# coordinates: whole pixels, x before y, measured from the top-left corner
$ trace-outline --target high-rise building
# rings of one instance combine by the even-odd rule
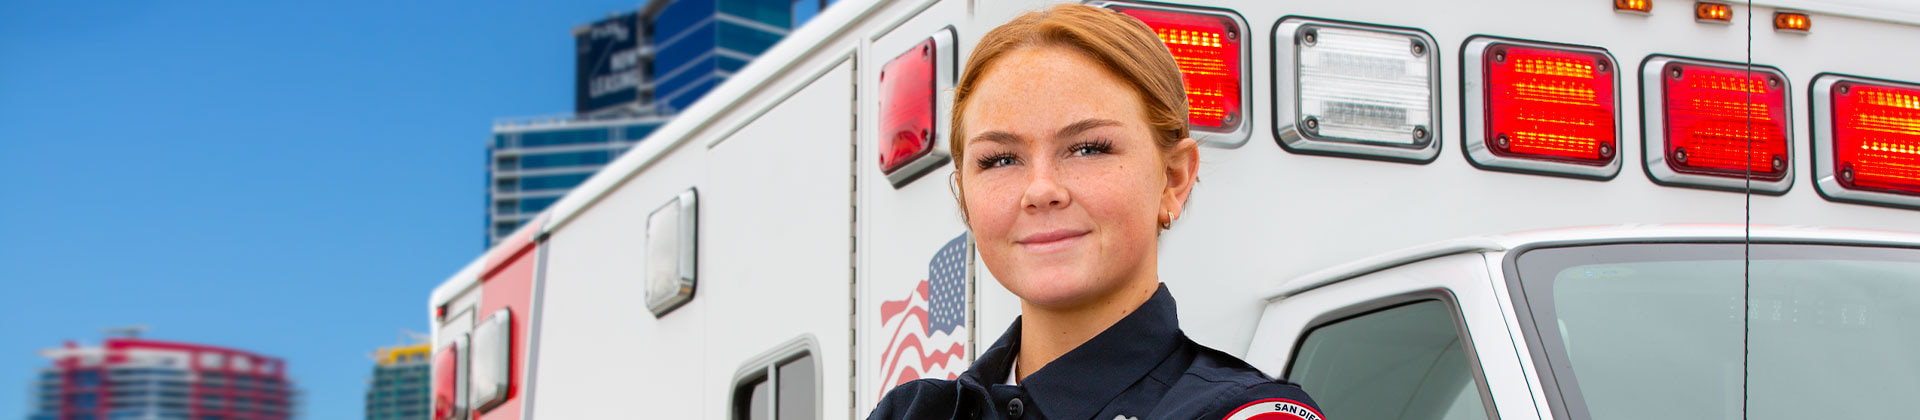
[[[666,113],[673,113],[686,108],[738,71],[754,58],[786,36],[793,26],[794,0],[675,0],[665,5],[650,21],[653,35],[650,40],[653,53],[651,62],[653,103]]]
[[[834,0],[654,0],[637,12],[620,14],[572,30],[576,40],[575,110],[572,115],[554,118],[495,123],[488,151],[486,244],[490,245],[509,234],[679,112],[687,108],[800,25],[818,14]]]
[[[430,404],[429,360],[432,349],[430,343],[407,346],[381,348],[375,353],[376,363],[366,396],[366,420],[427,420],[431,417]]]
[[[131,419],[201,420],[282,420],[296,417],[296,396],[281,359],[239,350],[195,344],[126,338],[109,338],[99,347],[81,347],[69,342],[65,346],[40,352],[54,363],[38,372],[34,388],[36,396],[29,420],[108,420]]]
[[[488,244],[500,240],[637,143],[670,118],[651,116],[603,120],[530,121],[496,124],[490,150],[488,199],[490,204],[487,212],[489,223]]]

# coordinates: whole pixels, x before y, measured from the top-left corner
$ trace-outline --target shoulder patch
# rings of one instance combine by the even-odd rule
[[[1311,407],[1293,400],[1277,398],[1269,398],[1248,403],[1237,408],[1228,414],[1223,420],[1324,420],[1324,416]]]

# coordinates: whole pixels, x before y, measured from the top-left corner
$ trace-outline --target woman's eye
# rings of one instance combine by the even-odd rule
[[[989,156],[979,159],[978,164],[981,169],[988,169],[1016,164],[1017,160],[1009,155],[1002,154]]]
[[[1104,141],[1097,141],[1093,142],[1082,143],[1074,146],[1070,151],[1071,156],[1089,156],[1108,153],[1111,149],[1111,144]]]

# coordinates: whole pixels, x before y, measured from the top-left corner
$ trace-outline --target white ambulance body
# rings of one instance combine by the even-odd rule
[[[1920,188],[1899,180],[1920,175],[1920,141],[1900,133],[1860,138],[1861,121],[1920,128],[1920,115],[1899,108],[1920,78],[1920,58],[1904,47],[1920,40],[1920,7],[1775,0],[1754,5],[1655,0],[1644,14],[1619,10],[1648,4],[1637,0],[1292,1],[1222,0],[1191,4],[1111,2],[1100,5],[1175,18],[1151,23],[1173,44],[1224,47],[1227,53],[1181,60],[1221,66],[1203,116],[1200,180],[1186,213],[1161,239],[1161,277],[1178,301],[1182,325],[1192,339],[1304,384],[1333,418],[1894,417],[1901,397],[1920,394],[1920,337]],[[481,420],[621,418],[862,419],[889,387],[915,377],[950,377],[995,340],[1018,314],[1018,301],[999,286],[971,250],[950,189],[946,139],[953,78],[983,32],[1045,1],[841,0],[433,291],[436,417]],[[1744,73],[1749,53],[1757,76],[1716,88],[1753,86],[1752,114],[1785,134],[1753,144],[1781,149],[1736,173],[1708,168],[1711,145],[1675,126],[1705,94],[1685,76]],[[1594,116],[1584,139],[1541,143],[1503,117]],[[1592,102],[1541,111],[1510,99],[1541,83],[1586,93]],[[1523,66],[1569,57],[1593,80],[1545,79]]]

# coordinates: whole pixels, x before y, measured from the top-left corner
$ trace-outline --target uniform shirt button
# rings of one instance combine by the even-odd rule
[[[1012,418],[1018,418],[1022,417],[1024,410],[1024,402],[1019,398],[1012,398],[1008,404],[1008,415]]]

